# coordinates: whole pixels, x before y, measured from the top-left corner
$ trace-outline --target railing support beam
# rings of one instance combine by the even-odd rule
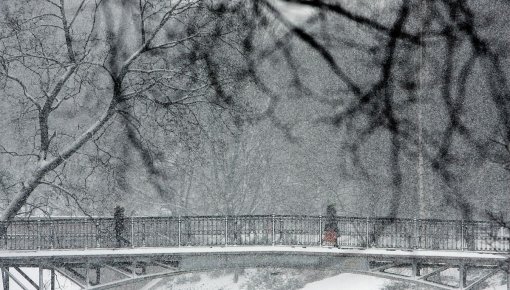
[[[27,281],[31,284],[34,288],[39,289],[39,286],[25,273],[18,267],[14,267],[15,270]]]

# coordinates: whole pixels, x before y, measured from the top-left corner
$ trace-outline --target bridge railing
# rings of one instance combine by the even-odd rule
[[[113,218],[68,218],[46,219],[20,219],[12,221],[7,230],[6,236],[0,238],[0,249],[11,250],[63,249],[96,248],[135,247],[223,246],[268,245],[318,246],[323,244],[325,229],[326,217],[316,216],[255,215],[257,216],[195,216],[173,217],[134,217],[124,219],[120,231]],[[495,223],[480,221],[456,221],[405,219],[345,217],[336,217],[337,239],[338,246],[359,248],[368,247],[405,249],[460,250],[503,252],[510,251],[510,232]]]

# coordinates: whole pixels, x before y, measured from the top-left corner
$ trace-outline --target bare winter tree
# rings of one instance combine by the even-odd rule
[[[329,140],[342,158],[330,158],[352,176],[378,189],[373,197],[390,217],[404,216],[419,211],[419,217],[455,214],[464,219],[471,219],[486,211],[497,212],[501,209],[482,202],[488,195],[507,200],[504,182],[490,190],[479,178],[481,170],[497,176],[503,168],[491,164],[508,164],[507,145],[510,141],[507,39],[508,2],[498,1],[486,6],[482,1],[433,0],[325,1],[320,0],[242,1],[82,1],[78,3],[63,1],[28,2],[38,9],[20,9],[18,2],[3,5],[0,41],[1,57],[2,112],[5,135],[1,142],[3,172],[2,187],[7,197],[0,221],[9,221],[26,205],[42,203],[49,190],[63,194],[81,204],[95,204],[106,192],[95,194],[87,185],[100,183],[113,191],[143,192],[149,189],[169,201],[177,194],[189,194],[191,176],[199,176],[193,167],[184,162],[183,152],[199,152],[207,119],[226,113],[230,124],[242,128],[243,122],[267,120],[294,144],[314,138],[316,127],[331,127],[342,134],[335,140]],[[204,170],[222,169],[225,191],[234,200],[241,189],[238,185],[243,168],[218,164]],[[228,163],[228,158],[239,158],[245,151],[223,156],[216,150],[212,159]],[[186,176],[187,184],[175,189],[174,176]],[[129,181],[136,174],[146,177],[142,187]],[[314,170],[313,181],[327,180]],[[327,187],[334,191],[339,182],[328,181]],[[173,174],[177,164],[187,174]]]
[[[489,7],[480,1],[359,1],[355,3],[347,1],[327,1],[289,0],[284,2],[301,11],[308,11],[308,16],[300,24],[272,1],[258,1],[253,10],[259,19],[272,19],[268,23],[277,23],[282,31],[273,34],[268,46],[253,57],[252,69],[254,81],[259,90],[272,97],[273,102],[287,103],[296,102],[297,96],[304,96],[320,109],[315,118],[346,131],[345,153],[349,153],[359,175],[371,179],[383,178],[391,194],[383,199],[389,216],[396,217],[411,212],[420,212],[420,217],[428,217],[442,211],[448,215],[457,214],[464,219],[470,219],[485,212],[480,201],[487,192],[472,182],[486,165],[495,159],[501,162],[507,158],[496,154],[495,140],[504,145],[508,143],[508,114],[507,55],[503,49],[509,30],[505,20],[508,16],[505,12],[508,4],[502,0]],[[260,59],[270,55],[281,55],[285,67],[277,72],[285,76],[278,80],[293,89],[290,93],[282,93],[267,75],[271,68],[262,67]],[[285,115],[273,106],[266,112],[274,118]],[[500,196],[506,194],[503,186],[491,193]],[[322,78],[318,79],[313,74],[320,74]]]
[[[234,106],[225,94],[228,89],[219,87],[225,80],[207,54],[213,54],[219,38],[230,47],[227,38],[237,27],[225,29],[229,13],[214,4],[201,1],[84,1],[78,2],[61,1],[29,2],[35,9],[20,9],[21,3],[6,4],[3,11],[4,28],[1,37],[1,75],[7,116],[3,124],[13,131],[13,125],[20,128],[19,134],[1,145],[5,158],[21,166],[22,170],[12,170],[19,176],[18,190],[12,194],[2,212],[0,221],[9,221],[29,202],[36,188],[49,187],[67,195],[74,195],[73,191],[65,187],[66,182],[76,177],[74,170],[85,170],[79,179],[91,182],[103,173],[124,177],[122,167],[129,162],[128,148],[116,150],[115,142],[122,140],[138,153],[152,186],[162,195],[165,173],[157,165],[160,149],[168,139],[187,141],[199,127],[203,107],[211,105],[223,108],[225,104]]]

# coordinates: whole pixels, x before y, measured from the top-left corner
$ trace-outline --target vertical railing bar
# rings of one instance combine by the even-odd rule
[[[464,220],[461,220],[461,251],[464,251],[464,234],[465,236],[464,229]]]
[[[272,246],[276,245],[275,244],[275,216],[276,215],[272,214]]]
[[[134,230],[134,218],[132,215],[130,218],[131,236],[130,234],[131,238],[130,236],[131,242],[131,248],[134,248],[135,247]]]
[[[5,224],[5,233],[3,237],[2,236],[3,240],[3,245],[5,250],[6,250],[10,249],[8,247],[8,229],[9,229]],[[0,220],[0,225],[3,229],[4,225],[4,222],[1,222]]]
[[[283,239],[284,241],[283,232],[283,217],[280,216],[279,221],[280,226],[279,229],[279,236],[280,244],[282,245],[284,243]]]
[[[225,216],[225,246],[229,245],[228,244],[228,216]]]
[[[178,219],[178,247],[182,246],[181,245],[181,222],[182,224],[181,216],[179,216]]]
[[[51,235],[50,242],[50,248],[53,249],[54,249],[55,237],[55,229],[54,222],[52,219],[50,222],[50,237]]]
[[[366,248],[370,247],[369,246],[370,241],[369,240],[369,218],[367,215],[366,220],[366,241],[365,245],[366,243]]]
[[[37,236],[37,250],[40,250],[41,248],[41,220],[39,219],[38,218],[36,226]]]
[[[84,243],[84,248],[86,249],[88,248],[87,237],[87,231],[86,220],[82,220],[81,223],[81,229],[80,234],[81,238],[80,239],[82,243],[83,245]]]
[[[145,247],[146,245],[146,224],[145,220],[142,220],[142,247]]]
[[[323,247],[323,239],[322,235],[323,237],[322,228],[322,215],[319,215],[319,246]]]
[[[99,221],[96,221],[95,225],[96,229],[96,247],[99,248],[100,248],[100,238],[99,225]]]

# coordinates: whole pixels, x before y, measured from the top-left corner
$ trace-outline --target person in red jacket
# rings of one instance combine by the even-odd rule
[[[331,246],[338,247],[338,241],[337,243],[339,231],[337,222],[336,218],[337,214],[335,207],[333,204],[327,206],[326,215],[326,222],[324,228],[324,233],[323,244],[327,246]]]

